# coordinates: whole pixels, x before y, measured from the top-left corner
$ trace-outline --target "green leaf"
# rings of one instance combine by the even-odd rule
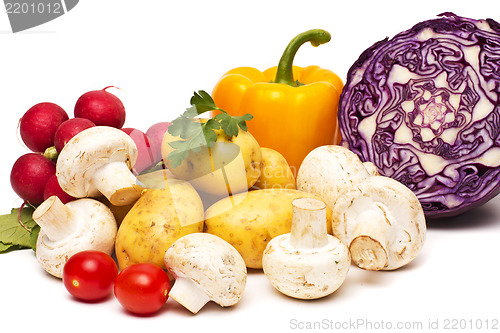
[[[213,118],[207,121],[202,128],[205,141],[205,145],[209,146],[207,147],[212,147],[215,142],[217,141],[217,135],[215,131],[220,129],[222,125]]]
[[[0,253],[3,253],[8,252],[8,251],[13,245],[9,243],[6,244],[2,242],[0,242]]]
[[[206,92],[201,90],[193,94],[190,100],[192,107],[187,109],[184,113],[174,120],[168,128],[168,133],[183,139],[168,143],[174,150],[168,154],[167,158],[173,168],[177,168],[189,155],[190,151],[199,152],[203,146],[211,148],[217,140],[217,131],[222,129],[226,135],[233,137],[238,135],[240,129],[247,131],[246,121],[251,120],[253,117],[249,114],[238,117],[232,117],[223,110],[217,107],[211,96]],[[221,113],[203,123],[192,120],[197,116],[211,110],[219,110]]]
[[[235,121],[242,130],[246,132],[247,130],[246,120],[247,121],[254,119],[252,118],[254,117],[250,114],[247,114],[242,116],[236,117],[232,117],[236,120]]]
[[[229,136],[234,136],[234,130],[230,130],[232,119],[230,115],[226,113],[222,113],[217,115],[213,118],[221,125],[221,128],[223,128],[225,133]],[[237,133],[237,128],[236,131]]]
[[[12,209],[10,214],[0,215],[0,244],[0,253],[20,248],[33,248],[32,243],[33,243],[32,238],[34,232],[38,232],[39,228],[36,224],[32,217],[34,209],[31,207],[23,207],[19,215],[19,209]],[[19,221],[19,217],[28,230],[23,228]]]
[[[219,110],[215,104],[215,103],[210,95],[206,92],[202,90],[195,92],[190,101],[191,105],[195,107],[197,111],[198,115],[199,115],[205,112],[215,110]]]
[[[36,225],[30,230],[32,230],[30,236],[30,246],[35,252],[36,250],[36,246],[38,235],[41,229],[40,226]]]
[[[191,120],[193,119],[185,116],[186,115],[181,115],[180,117],[174,120],[168,128],[169,133],[174,136],[179,136],[184,139],[186,139],[196,133],[200,126],[201,125]]]
[[[215,118],[219,120],[220,124],[226,135],[231,136],[237,136],[240,129],[247,131],[246,121],[253,119],[253,116],[249,114],[242,116],[231,116],[227,114],[218,114]]]
[[[174,150],[168,154],[167,159],[171,162],[171,167],[176,168],[181,164],[184,159],[186,159],[191,151],[196,152],[200,152],[201,148],[207,145],[205,137],[203,131],[200,126],[197,134],[190,137],[186,140],[179,140],[168,143]]]
[[[168,154],[167,159],[171,161],[170,165],[174,168],[176,168],[181,165],[182,161],[188,157],[190,151],[188,150],[184,150],[176,149]]]
[[[0,254],[5,253],[6,253],[18,250],[25,249],[28,247],[18,246],[20,245],[6,244],[0,243]]]

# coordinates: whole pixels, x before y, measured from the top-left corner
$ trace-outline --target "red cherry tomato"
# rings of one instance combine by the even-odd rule
[[[92,250],[88,250],[77,253],[69,258],[63,269],[63,284],[71,295],[79,299],[87,301],[96,301],[104,298],[112,292],[114,283],[118,274],[118,269],[116,264],[112,258],[107,253]]]
[[[167,273],[157,265],[146,263],[139,263],[127,267],[119,273],[115,283],[114,290],[115,295],[120,304],[127,310],[133,313],[142,315],[151,314],[160,310],[167,300],[169,291],[171,287],[169,278]]]

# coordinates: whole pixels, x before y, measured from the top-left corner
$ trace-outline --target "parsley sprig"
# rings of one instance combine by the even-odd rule
[[[201,90],[194,93],[190,101],[191,107],[187,109],[184,113],[174,120],[168,128],[168,132],[173,136],[177,136],[183,139],[171,142],[168,144],[175,149],[166,156],[170,161],[173,168],[178,167],[188,156],[191,151],[196,153],[201,151],[204,147],[212,148],[217,140],[217,135],[215,131],[222,129],[227,136],[236,137],[240,130],[247,131],[246,121],[250,120],[254,117],[249,114],[241,116],[231,116],[227,112],[216,106],[212,98],[207,92]],[[193,121],[194,118],[208,111],[217,110],[221,113],[203,123]]]

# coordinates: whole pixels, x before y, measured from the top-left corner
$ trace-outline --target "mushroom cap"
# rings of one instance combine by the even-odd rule
[[[423,247],[426,231],[426,223],[422,207],[417,197],[409,188],[392,178],[381,176],[373,176],[354,186],[338,199],[332,209],[332,230],[334,235],[338,237],[346,244],[351,244],[356,230],[361,223],[372,222],[375,217],[382,219],[383,236],[387,242],[386,248],[387,256],[387,263],[383,270],[393,270],[405,265],[417,257]]]
[[[117,231],[116,221],[110,209],[104,204],[96,200],[88,198],[84,198],[71,201],[65,205],[75,210],[75,215],[78,220],[68,221],[79,225],[72,237],[58,241],[51,241],[46,235],[43,228],[40,231],[37,239],[36,250],[36,255],[37,259],[43,268],[50,274],[62,279],[63,268],[68,259],[73,255],[84,250],[95,250],[104,252],[110,255],[113,253],[115,239]]]
[[[236,304],[240,299],[245,288],[246,284],[247,274],[245,262],[237,250],[231,245],[219,237],[211,234],[203,233],[193,233],[180,238],[172,244],[165,254],[165,264],[167,269],[176,277],[189,278],[203,290],[208,295],[210,299],[222,306],[230,306]]]
[[[324,145],[316,148],[309,153],[300,166],[297,176],[297,189],[317,195],[323,199],[331,208],[335,201],[346,189],[351,187],[355,184],[371,176],[367,169],[358,156],[347,148],[336,145]]]
[[[347,246],[335,237],[328,235],[328,244],[320,248],[301,250],[290,245],[290,233],[276,236],[269,242],[263,255],[263,269],[266,276],[274,287],[279,291],[288,296],[301,299],[315,299],[329,295],[338,289],[344,282],[348,273],[351,261],[350,255]]]
[[[84,130],[70,139],[61,151],[58,157],[56,165],[56,172],[59,183],[62,189],[69,194],[78,198],[99,196],[99,192],[96,187],[92,182],[92,177],[95,171],[105,164],[112,162],[125,162],[130,170],[135,163],[138,155],[137,146],[128,134],[119,129],[106,126],[96,126]]]

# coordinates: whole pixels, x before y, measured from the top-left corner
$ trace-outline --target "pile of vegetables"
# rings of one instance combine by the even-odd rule
[[[500,30],[494,21],[475,21],[447,14],[442,18],[425,22],[369,48],[351,68],[345,88],[335,73],[312,65],[303,69],[291,64],[299,47],[308,41],[315,46],[328,42],[331,36],[324,30],[311,30],[295,37],[286,49],[278,67],[261,72],[248,66],[231,70],[220,79],[211,95],[201,90],[190,99],[191,107],[172,121],[155,124],[145,133],[133,128],[124,128],[126,110],[120,100],[105,89],[88,92],[78,99],[72,120],[56,103],[41,103],[28,110],[20,121],[20,135],[31,153],[21,156],[12,168],[11,181],[14,190],[25,202],[22,207],[0,217],[0,252],[29,247],[34,249],[39,263],[49,274],[62,279],[63,285],[75,298],[98,301],[113,293],[120,304],[131,313],[146,314],[157,312],[170,297],[195,314],[210,300],[224,307],[238,304],[246,288],[247,268],[261,269],[276,290],[293,298],[317,299],[334,293],[347,278],[351,263],[362,269],[375,271],[399,269],[413,261],[422,251],[426,233],[426,217],[455,215],[486,201],[498,192],[497,123],[493,121],[498,107],[496,59],[500,58],[500,46],[495,40]],[[301,119],[307,108],[307,126]]]
[[[161,159],[161,141],[169,123],[163,122],[152,125],[146,133],[133,128],[122,128],[126,117],[124,106],[119,98],[107,91],[111,86],[103,89],[86,92],[76,101],[74,109],[74,117],[70,118],[65,110],[56,104],[48,102],[39,103],[28,109],[19,121],[19,133],[22,141],[31,152],[24,154],[17,159],[12,167],[10,178],[12,188],[25,203],[19,208],[13,209],[10,215],[2,217],[2,237],[0,241],[0,253],[12,249],[27,247],[35,248],[36,240],[39,230],[38,226],[31,218],[34,208],[55,194],[65,204],[75,199],[74,193],[69,193],[68,188],[62,189],[60,185],[61,176],[56,176],[56,162],[63,148],[71,138],[86,129],[104,126],[111,130],[116,129],[128,134],[133,144],[140,148],[138,157],[140,161],[134,164],[133,173],[138,174],[146,169],[154,167]],[[73,170],[69,167],[64,169]]]

